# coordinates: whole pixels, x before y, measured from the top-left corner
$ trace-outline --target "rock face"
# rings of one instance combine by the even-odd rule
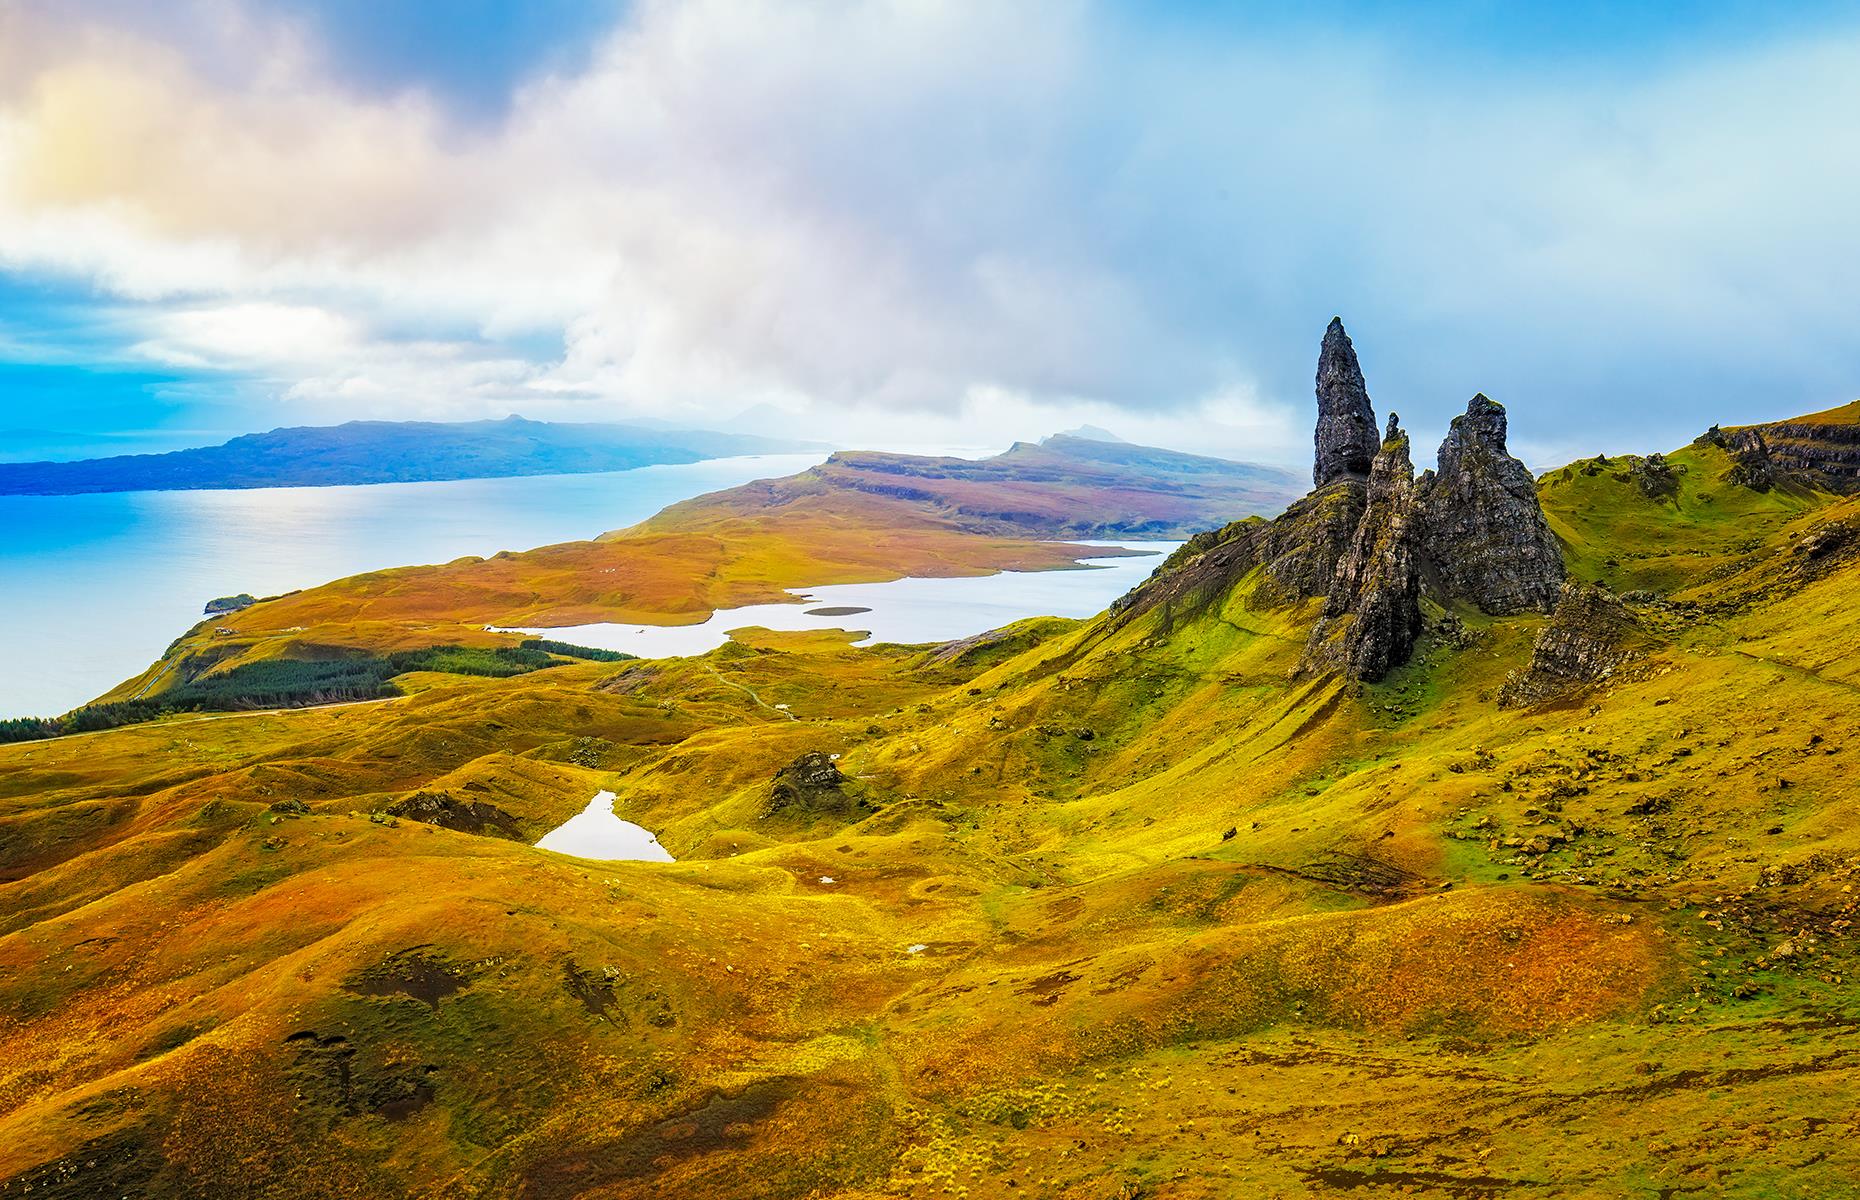
[[[1767,491],[1774,487],[1777,479],[1776,467],[1767,441],[1761,432],[1755,429],[1740,429],[1727,436],[1724,444],[1734,463],[1726,475],[1727,481],[1761,492]]]
[[[1644,639],[1637,622],[1622,601],[1602,588],[1571,579],[1565,586],[1550,621],[1536,638],[1530,662],[1524,671],[1511,673],[1499,693],[1500,706],[1512,707],[1538,704],[1564,697],[1610,678],[1636,653],[1637,644]]]
[[[1374,460],[1368,484],[1366,506],[1347,553],[1334,572],[1323,615],[1308,637],[1301,671],[1336,669],[1357,680],[1376,681],[1407,660],[1421,629],[1420,582],[1415,543],[1417,509],[1409,438],[1392,414],[1387,433]]]
[[[1438,454],[1438,473],[1424,477],[1420,500],[1422,536],[1427,556],[1446,591],[1496,616],[1553,609],[1557,602],[1565,576],[1560,545],[1548,525],[1529,470],[1507,451],[1507,416],[1505,408],[1482,394],[1474,395],[1464,415],[1455,418]]]
[[[1340,319],[1334,317],[1323,338],[1316,378],[1318,417],[1315,435],[1314,485],[1320,488],[1346,477],[1362,478],[1369,474],[1379,447],[1374,413],[1357,357]]]
[[[1804,474],[1813,483],[1834,492],[1849,493],[1860,492],[1860,400],[1842,407],[1813,415],[1751,428],[1762,436],[1777,469]]]

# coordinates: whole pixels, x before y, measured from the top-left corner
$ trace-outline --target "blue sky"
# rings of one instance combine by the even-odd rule
[[[1860,396],[1860,226],[1860,26],[1852,6],[1819,3],[1166,5],[1067,1],[1007,6],[798,0],[790,4],[440,0],[185,0],[169,5],[0,0],[0,458],[166,448],[258,428],[363,417],[669,419],[717,426],[751,410],[781,432],[804,426],[867,444],[1002,442],[1088,421],[1139,440],[1296,463],[1306,451],[1315,343],[1333,312],[1351,327],[1376,399],[1430,438],[1476,389],[1511,405],[1515,436],[1540,466],[1592,452],[1668,447],[1711,425],[1819,409]]]

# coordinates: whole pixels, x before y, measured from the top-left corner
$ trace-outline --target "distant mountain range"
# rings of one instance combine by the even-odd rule
[[[546,423],[514,416],[501,420],[458,423],[359,421],[331,427],[294,427],[241,436],[220,445],[158,454],[129,455],[67,462],[0,463],[0,495],[54,495],[155,490],[242,489],[296,486],[325,486],[603,472],[740,455],[824,451],[822,444],[639,424]]]

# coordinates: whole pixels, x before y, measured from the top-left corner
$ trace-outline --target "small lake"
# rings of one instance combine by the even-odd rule
[[[0,590],[8,609],[0,631],[0,717],[57,715],[95,698],[155,661],[172,641],[197,622],[208,599],[243,592],[266,596],[380,568],[430,563],[587,538],[643,520],[673,502],[758,479],[792,474],[824,460],[824,454],[739,457],[607,473],[363,486],[0,497]]]
[[[617,795],[610,791],[599,791],[582,812],[546,835],[535,844],[538,848],[589,859],[670,862],[675,860],[658,842],[655,835],[641,826],[618,818],[612,807]]]
[[[801,603],[757,605],[718,611],[702,624],[679,626],[602,623],[568,627],[526,629],[521,632],[591,647],[621,651],[649,658],[698,655],[724,644],[731,630],[755,627],[786,631],[838,629],[865,633],[857,644],[942,642],[970,636],[1032,616],[1090,617],[1147,577],[1178,542],[1123,541],[1081,544],[1145,551],[1141,556],[1086,559],[1081,569],[1029,572],[1003,572],[986,576],[951,578],[906,578],[890,582],[823,586],[797,590]]]

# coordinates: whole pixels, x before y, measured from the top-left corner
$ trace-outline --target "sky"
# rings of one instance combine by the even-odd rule
[[[1274,463],[1308,460],[1316,347],[1333,313],[1352,331],[1379,411],[1397,410],[1425,446],[1477,390],[1508,404],[1516,450],[1543,468],[1591,453],[1672,448],[1707,427],[1825,409],[1860,392],[1860,13],[1852,4],[1636,3],[1240,3],[618,0],[168,0],[0,0],[0,459],[195,445],[249,430],[359,418],[657,420],[816,437],[846,445],[1003,445],[1088,421],[1133,440]]]

